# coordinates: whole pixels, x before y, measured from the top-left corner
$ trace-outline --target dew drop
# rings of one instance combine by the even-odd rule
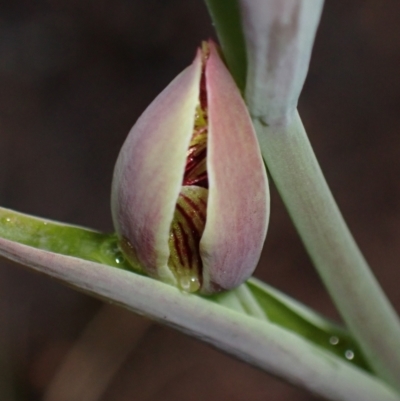
[[[346,349],[345,354],[346,359],[351,360],[354,358],[354,352],[351,350],[347,350]]]
[[[11,219],[10,218],[6,218],[6,222],[11,222]]]
[[[117,239],[113,237],[111,238],[105,239],[101,245],[99,255],[100,261],[107,264],[110,263],[118,266],[124,263],[126,260],[117,243]]]
[[[339,344],[339,338],[336,336],[331,336],[329,340],[329,342],[331,345],[335,345]]]
[[[124,257],[121,255],[117,255],[115,258],[115,263],[118,264],[122,264],[124,261]]]
[[[179,288],[183,291],[191,293],[194,292],[198,291],[200,288],[200,282],[198,278],[194,276],[185,275],[183,276],[179,276],[178,281],[179,279]]]
[[[124,263],[125,262],[125,258],[124,256],[117,246],[115,246],[108,250],[108,255],[113,258],[115,263],[118,265],[120,265]]]

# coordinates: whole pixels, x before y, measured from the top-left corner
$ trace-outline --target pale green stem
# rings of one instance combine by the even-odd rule
[[[297,316],[301,318],[333,336],[344,338],[350,335],[344,328],[320,315],[313,310],[282,292],[254,277],[251,277],[246,283],[247,288],[256,288],[261,290],[263,295],[267,294],[272,297],[267,301],[269,305],[277,301],[281,302],[287,308],[293,312]],[[270,314],[273,315],[278,312],[281,317],[285,316],[280,309],[275,312],[270,306]],[[345,343],[349,347],[355,346],[353,344]],[[289,318],[292,322],[294,320],[293,316]],[[271,317],[271,321],[275,322],[272,315]],[[268,314],[268,310],[264,313]]]
[[[254,121],[263,155],[267,163],[269,170],[302,239],[330,294],[349,328],[358,341],[366,357],[377,374],[392,384],[395,388],[400,389],[400,323],[397,315],[374,277],[348,229],[327,185],[314,154],[299,116],[297,113],[291,124],[285,127],[268,127],[258,120]]]
[[[318,316],[308,308],[290,299],[276,290],[257,280],[251,278],[246,284],[246,292],[241,297],[236,290],[229,292],[217,294],[207,299],[226,306],[242,313],[260,317],[260,307],[270,321],[296,333],[343,358],[346,358],[346,351],[351,349],[355,356],[350,362],[370,371],[357,346],[347,332],[333,324],[325,318]],[[120,268],[129,269],[130,267],[123,258],[117,244],[117,236],[104,234],[88,229],[61,223],[24,214],[0,207],[0,237],[40,249],[101,263]],[[330,338],[336,338],[339,340],[332,343]],[[141,270],[139,265],[134,267],[137,271]]]
[[[85,260],[41,250],[0,238],[0,254],[16,262],[27,265],[32,269],[57,279],[84,292],[115,303],[177,328],[196,337],[261,369],[268,371],[329,400],[336,401],[400,401],[400,396],[384,383],[375,377],[312,344],[293,333],[268,322],[238,313],[225,307],[202,298],[185,294],[173,287],[141,275]]]
[[[242,304],[238,298],[237,295],[234,291],[229,291],[218,295],[218,304],[222,305],[230,309],[240,313],[246,314],[246,312]]]
[[[266,314],[257,301],[252,293],[249,289],[247,283],[242,284],[242,285],[235,289],[236,294],[238,298],[243,306],[247,314],[262,320],[269,320]]]
[[[228,292],[221,293],[214,296],[217,301],[218,299],[218,304],[223,305],[235,311],[263,320],[267,321],[268,319],[266,312],[262,309],[259,303],[249,288],[247,283],[244,283],[237,288]]]

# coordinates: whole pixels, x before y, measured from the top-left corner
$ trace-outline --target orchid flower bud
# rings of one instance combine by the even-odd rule
[[[121,150],[115,168],[112,189],[112,211],[114,224],[120,239],[120,246],[129,261],[140,264],[149,275],[187,291],[208,294],[237,287],[252,274],[259,259],[266,233],[269,215],[269,193],[266,173],[250,117],[238,89],[218,53],[216,46],[210,42],[197,52],[194,62],[171,82],[144,112],[131,130]]]
[[[286,125],[291,122],[295,114],[300,93],[303,87],[308,70],[312,48],[323,6],[323,0],[238,0],[242,15],[243,32],[245,38],[248,63],[246,85],[246,99],[253,118],[259,118],[266,124],[272,126]]]

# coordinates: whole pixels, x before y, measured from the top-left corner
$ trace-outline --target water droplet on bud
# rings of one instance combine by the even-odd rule
[[[184,275],[186,276],[181,276],[178,278],[178,282],[179,288],[183,291],[190,293],[198,291],[200,288],[200,282],[197,276],[188,276]]]

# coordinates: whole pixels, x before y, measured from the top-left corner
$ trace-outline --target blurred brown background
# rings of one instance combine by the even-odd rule
[[[112,232],[109,208],[109,196],[113,165],[127,132],[151,100],[190,62],[200,41],[215,35],[202,0],[79,0],[2,0],[0,4],[0,205],[24,212]],[[299,108],[311,140],[331,188],[359,244],[393,303],[400,311],[400,294],[398,290],[400,251],[400,92],[400,6],[397,0],[327,0],[325,6],[309,73]],[[118,337],[113,328],[123,326],[125,339],[137,331],[143,333],[102,393],[100,401],[216,400],[281,401],[315,400],[310,395],[222,354],[199,342],[160,325],[147,326],[145,320],[114,308],[103,323],[102,332]],[[1,260],[0,269],[0,397],[4,401],[40,400],[68,352],[101,306],[100,302]],[[339,318],[309,261],[275,190],[273,188],[271,222],[264,255],[256,275],[330,317]]]

